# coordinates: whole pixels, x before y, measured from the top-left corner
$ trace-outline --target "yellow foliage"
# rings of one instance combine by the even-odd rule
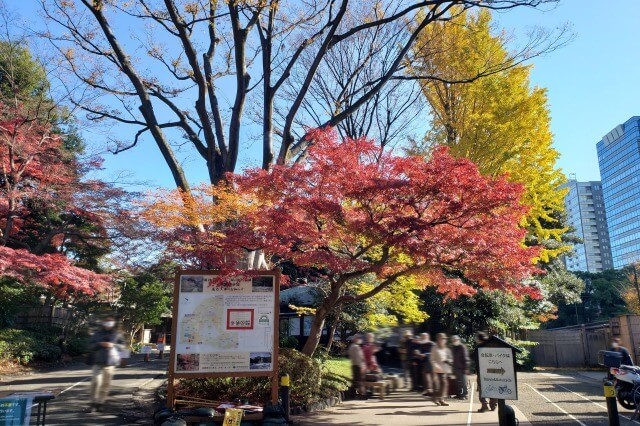
[[[311,316],[315,315],[316,311],[316,308],[306,307],[297,306],[289,303],[288,307],[294,311],[299,316]]]
[[[398,325],[399,322],[406,324],[413,323],[421,323],[427,319],[428,315],[421,310],[421,302],[416,292],[424,287],[413,277],[409,276],[400,278],[389,287],[387,291],[383,291],[374,296],[363,301],[367,304],[366,315],[366,321],[369,328],[378,328]],[[369,277],[370,279],[360,280],[356,282],[348,284],[348,291],[357,294],[363,294],[373,289],[377,284],[375,278]]]
[[[448,145],[455,156],[468,158],[478,165],[482,174],[494,176],[508,174],[510,181],[521,183],[525,188],[522,202],[532,208],[522,223],[531,237],[539,244],[551,239],[559,241],[567,229],[558,224],[553,214],[564,210],[564,191],[558,188],[567,179],[556,164],[559,154],[552,146],[553,136],[550,130],[550,118],[546,90],[538,87],[530,88],[530,66],[516,65],[505,48],[506,36],[502,34],[494,35],[489,11],[484,10],[474,14],[466,12],[460,13],[450,21],[433,24],[427,27],[416,44],[410,72],[417,75],[430,75],[448,81],[422,80],[422,91],[430,106],[432,115],[432,130],[425,136],[424,145],[416,146],[416,153],[425,154],[435,146]],[[540,259],[546,261],[568,250],[569,246],[562,245],[558,248],[544,250]],[[452,84],[448,82],[469,80],[480,74],[488,74],[472,82]]]
[[[623,290],[621,295],[624,301],[629,312],[636,315],[640,314],[640,304],[638,298],[638,292],[633,286],[629,286]]]

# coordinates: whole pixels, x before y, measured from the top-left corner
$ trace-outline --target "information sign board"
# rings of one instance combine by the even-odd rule
[[[279,308],[279,283],[280,271],[244,271],[240,276],[224,277],[214,271],[190,270],[178,270],[174,288],[171,356],[167,389],[167,407],[173,408],[177,399],[174,382],[176,378],[229,377],[244,377],[267,376],[271,378],[271,400],[274,405],[278,400],[278,334],[275,328],[278,324]]]
[[[478,365],[480,381],[480,396],[486,398],[491,398],[507,400],[517,400],[517,381],[515,371],[515,361],[513,348],[508,347],[478,347]]]
[[[0,398],[0,425],[5,426],[28,426],[30,422],[31,409],[33,402],[33,397],[8,397],[6,398]]]
[[[255,271],[223,281],[216,273],[201,271],[180,271],[177,278],[174,301],[174,324],[172,348],[172,366],[175,377],[233,376],[238,375],[271,375],[277,365],[277,337],[276,330],[278,305],[278,284],[275,273],[270,271]]]

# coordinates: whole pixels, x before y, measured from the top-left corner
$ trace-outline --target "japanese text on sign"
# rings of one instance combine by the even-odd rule
[[[517,399],[517,384],[514,366],[513,349],[509,348],[483,347],[478,349],[478,365],[480,381],[480,389],[481,397],[508,400],[513,400]]]

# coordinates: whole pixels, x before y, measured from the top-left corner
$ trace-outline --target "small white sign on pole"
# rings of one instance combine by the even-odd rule
[[[478,350],[478,363],[480,382],[480,396],[486,398],[492,398],[506,400],[517,400],[517,383],[515,371],[515,362],[513,349],[509,348],[489,347],[480,347]]]

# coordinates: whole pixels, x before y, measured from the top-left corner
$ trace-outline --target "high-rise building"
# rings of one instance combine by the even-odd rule
[[[640,117],[634,116],[605,135],[597,145],[598,158],[605,206],[614,268],[621,268],[640,259]]]
[[[581,182],[572,179],[562,186],[570,190],[565,197],[566,210],[569,224],[575,228],[577,234],[584,242],[575,246],[575,255],[565,258],[565,263],[568,270],[573,271],[585,271],[594,273],[613,268],[607,225],[607,220],[603,200],[602,188],[599,181]]]

